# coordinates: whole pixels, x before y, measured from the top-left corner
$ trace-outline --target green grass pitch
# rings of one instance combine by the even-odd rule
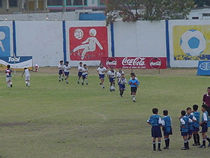
[[[32,73],[31,85],[30,89],[25,87],[24,79],[17,73],[13,79],[14,88],[6,88],[4,73],[0,74],[0,152],[1,158],[188,158],[209,157],[210,153],[210,148],[204,149],[200,149],[193,147],[188,151],[181,151],[180,149],[183,145],[183,141],[180,135],[178,118],[181,110],[194,104],[202,104],[202,96],[208,86],[210,86],[210,77],[197,77],[194,70],[189,70],[178,72],[175,70],[170,70],[170,72],[166,71],[160,74],[144,74],[138,73],[138,77],[141,81],[141,85],[137,95],[137,103],[132,102],[128,86],[123,98],[119,97],[118,91],[111,93],[109,92],[107,79],[106,82],[106,89],[101,89],[98,79],[96,75],[89,75],[89,86],[76,85],[76,76],[71,76],[69,85],[62,83],[58,83],[58,79],[56,74]],[[145,122],[151,114],[152,107],[158,107],[161,114],[163,109],[168,109],[173,121],[173,135],[171,138],[171,146],[170,150],[159,152],[152,152],[152,140],[150,134],[150,126]]]

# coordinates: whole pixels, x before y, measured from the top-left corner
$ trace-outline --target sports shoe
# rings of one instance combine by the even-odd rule
[[[206,146],[202,145],[200,146],[198,147],[200,148],[206,148]]]
[[[181,150],[190,150],[188,148],[182,147]]]

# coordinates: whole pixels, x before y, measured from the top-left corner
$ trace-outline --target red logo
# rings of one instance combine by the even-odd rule
[[[69,30],[69,37],[70,45],[69,43],[70,49],[70,59],[73,60],[78,61],[82,60],[86,61],[91,60],[99,60],[103,57],[108,57],[108,44],[107,27],[71,27]]]
[[[158,58],[152,58],[150,62],[150,67],[155,69],[159,69],[160,68],[162,63],[161,64],[161,60]]]
[[[107,58],[106,63],[107,68],[108,67],[113,67],[114,69],[117,65],[117,59],[113,57],[109,57],[111,58]]]

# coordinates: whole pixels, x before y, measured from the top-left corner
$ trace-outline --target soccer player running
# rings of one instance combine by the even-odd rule
[[[64,72],[66,84],[69,84],[69,81],[68,80],[71,67],[70,66],[68,61],[66,61],[64,67]]]
[[[120,93],[120,96],[123,97],[123,94],[125,90],[125,86],[127,82],[126,78],[125,77],[124,73],[122,73],[120,78],[118,80],[119,89]]]
[[[30,72],[28,68],[24,68],[24,70],[22,74],[22,78],[24,74],[25,75],[25,79],[26,87],[30,87]]]
[[[6,76],[6,82],[8,87],[12,87],[12,71],[9,64],[8,66],[7,64],[7,69],[5,70]]]
[[[128,83],[130,85],[131,89],[131,93],[133,102],[136,102],[136,93],[138,88],[140,84],[140,83],[136,77],[135,73],[131,73],[131,78]]]
[[[59,82],[63,81],[64,75],[64,63],[62,59],[59,63],[58,68],[59,72],[58,70],[59,78]]]
[[[102,63],[101,63],[97,70],[97,73],[98,71],[100,82],[101,80],[100,85],[103,87],[101,88],[106,88],[104,86],[104,82],[105,74],[107,71],[107,70],[103,65]]]
[[[110,87],[110,92],[115,91],[115,84],[116,72],[112,66],[111,68],[107,73],[108,79],[109,77]]]
[[[82,84],[83,86],[85,82],[87,86],[88,84],[88,69],[86,64],[84,64],[82,71],[82,76],[83,82],[82,80]]]
[[[84,63],[80,62],[78,68],[78,82],[76,83],[80,84],[80,80],[82,76],[83,72],[83,64]]]

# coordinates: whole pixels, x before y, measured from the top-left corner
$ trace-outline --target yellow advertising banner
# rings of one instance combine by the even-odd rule
[[[173,29],[173,43],[174,59],[177,60],[210,60],[210,25],[186,25],[182,26],[174,26]]]

